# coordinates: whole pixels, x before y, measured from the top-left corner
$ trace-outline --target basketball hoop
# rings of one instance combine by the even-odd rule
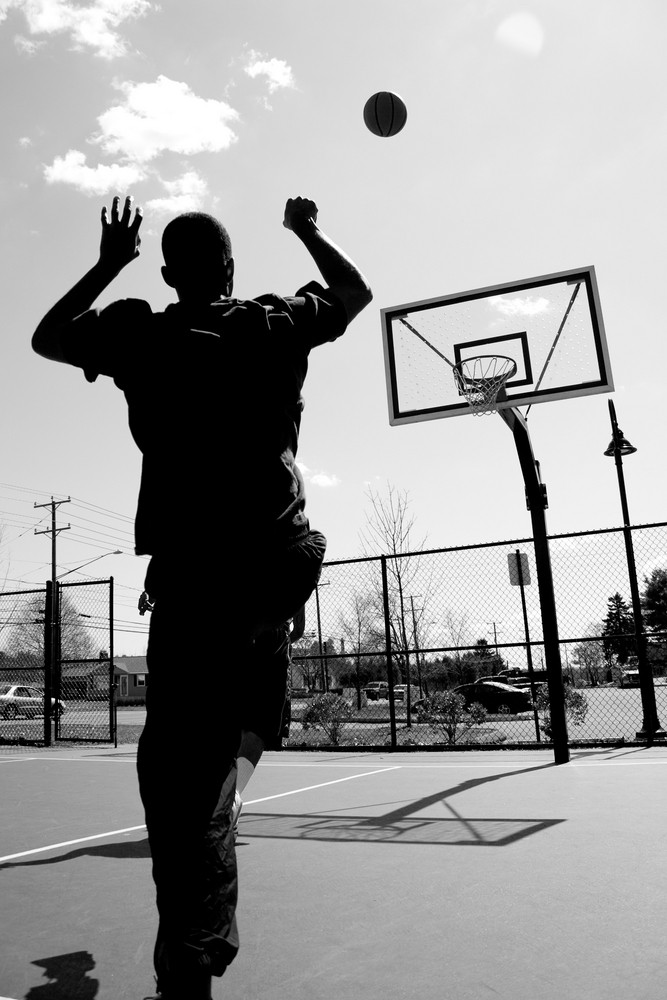
[[[460,393],[466,397],[473,414],[478,415],[496,412],[496,404],[500,392],[504,387],[507,381],[517,373],[517,364],[512,358],[498,355],[488,355],[468,358],[453,366],[454,377]]]

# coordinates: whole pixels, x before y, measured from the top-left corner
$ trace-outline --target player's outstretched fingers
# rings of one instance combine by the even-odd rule
[[[121,220],[122,224],[128,225],[130,220],[133,199],[132,196],[127,196],[125,200],[123,212]]]
[[[137,234],[143,220],[143,213],[141,207],[138,206],[135,211],[135,215],[132,223],[130,229],[136,234]],[[138,247],[141,241],[137,235],[137,245]]]

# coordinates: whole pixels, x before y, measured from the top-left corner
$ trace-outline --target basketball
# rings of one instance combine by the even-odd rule
[[[381,137],[389,137],[394,136],[402,130],[407,120],[407,111],[405,103],[399,96],[391,92],[384,91],[376,93],[369,98],[364,107],[363,115],[366,126],[374,134]]]

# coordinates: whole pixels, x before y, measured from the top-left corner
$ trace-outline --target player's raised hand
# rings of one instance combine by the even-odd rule
[[[101,212],[102,233],[100,247],[100,262],[106,265],[111,269],[120,270],[139,255],[141,241],[139,235],[139,230],[142,220],[142,213],[140,208],[136,209],[132,219],[132,197],[128,196],[125,200],[122,215],[119,211],[120,199],[117,195],[113,200],[110,215],[105,205]]]
[[[301,223],[309,221],[316,222],[318,210],[315,202],[309,199],[301,197],[292,199],[288,199],[286,204],[283,224],[286,228],[296,232]]]

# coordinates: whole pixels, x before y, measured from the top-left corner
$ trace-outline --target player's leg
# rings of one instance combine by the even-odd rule
[[[290,653],[289,624],[285,623],[275,629],[268,629],[254,638],[240,683],[240,693],[242,734],[237,756],[237,785],[232,817],[234,829],[236,834],[243,802],[242,795],[266,747],[276,749],[280,744],[288,692]]]
[[[254,563],[258,569],[245,584],[253,596],[253,608],[248,610],[252,617],[250,625],[253,636],[294,619],[307,602],[314,590],[320,575],[326,549],[326,538],[319,532],[310,529],[303,538],[287,545],[269,547]]]
[[[145,810],[157,895],[159,929],[154,958],[160,991],[166,998],[186,995],[193,1000],[208,1000],[212,975],[221,976],[239,948],[236,925],[237,877],[231,818],[236,776],[235,757],[240,735],[234,679],[223,670],[218,623],[213,615],[211,629],[195,629],[167,583],[159,578],[146,588],[155,596],[147,655],[149,676],[146,725],[139,744],[138,767],[141,794]],[[216,594],[209,591],[210,607],[216,605]],[[191,698],[183,697],[189,686]]]

